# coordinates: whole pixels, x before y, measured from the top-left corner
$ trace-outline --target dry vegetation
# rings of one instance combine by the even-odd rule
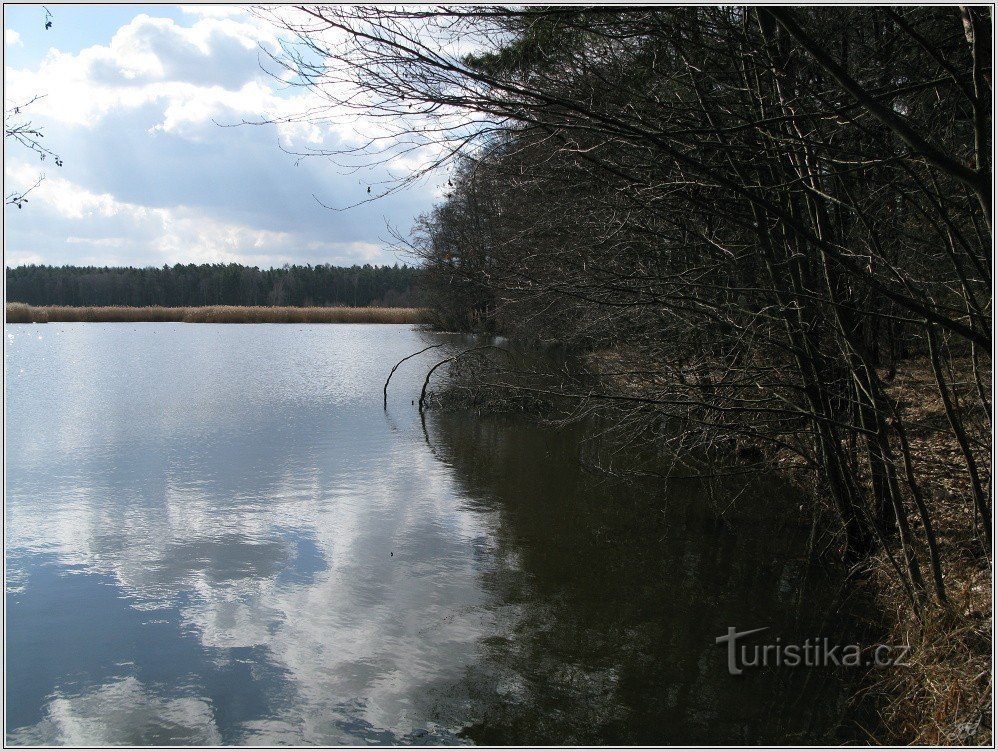
[[[902,664],[870,673],[868,682],[855,699],[857,705],[872,706],[880,716],[880,723],[866,729],[872,743],[899,745],[991,745],[993,674],[991,647],[993,611],[990,553],[982,537],[962,452],[951,430],[928,357],[916,356],[899,362],[896,375],[882,374],[907,426],[914,471],[933,522],[946,596],[942,603],[923,591],[916,606],[899,568],[904,568],[896,535],[888,540],[889,555],[883,548],[856,566],[855,587],[869,594],[876,608],[880,644],[909,647]],[[986,487],[991,489],[991,423],[977,396],[971,357],[954,356],[951,361],[953,394]],[[716,447],[718,463],[735,462],[774,469],[795,481],[817,501],[816,508],[822,509],[827,498],[811,469],[795,454],[745,442]],[[620,394],[638,397],[654,385],[656,375],[647,367],[634,367],[637,354],[617,348],[589,354],[587,362],[600,377],[611,380]],[[478,409],[483,402],[507,409],[517,409],[515,374],[486,371],[473,373],[448,397],[469,393],[466,403]],[[908,525],[917,543],[925,539],[925,530],[908,489],[904,499]],[[980,375],[984,390],[990,394],[991,371],[982,365]],[[501,377],[507,380],[512,398],[490,384]],[[871,481],[867,473],[857,473],[857,479],[868,487]]]
[[[974,534],[974,508],[959,447],[946,427],[946,415],[929,364],[919,359],[903,363],[892,385],[892,397],[897,398],[916,429],[910,432],[911,449],[925,487],[932,490],[926,498],[934,520],[948,597],[947,605],[928,604],[920,617],[915,613],[890,561],[882,554],[875,560],[873,582],[891,627],[888,642],[912,646],[904,666],[896,666],[869,690],[880,698],[883,727],[889,736],[878,741],[894,744],[945,745],[991,745],[993,676],[991,645],[993,618],[992,584],[985,550]],[[969,406],[974,404],[970,359],[955,361],[956,370],[965,377],[955,379],[970,438],[986,459],[991,439],[990,418],[981,411],[971,417]],[[921,533],[919,519],[912,513],[909,524]],[[983,469],[990,488],[990,465]],[[984,374],[986,384],[990,387],[990,374]]]
[[[883,371],[888,396],[896,402],[906,424],[915,473],[935,529],[947,599],[944,604],[923,595],[917,608],[898,570],[903,567],[896,539],[889,541],[890,556],[882,549],[861,567],[870,575],[856,580],[865,583],[884,617],[882,643],[911,647],[902,664],[870,675],[873,680],[856,699],[873,704],[882,719],[878,729],[868,729],[872,742],[896,745],[991,745],[993,676],[991,645],[993,626],[993,605],[988,546],[983,542],[963,455],[951,429],[927,355],[901,360],[894,377]],[[954,356],[950,362],[952,394],[974,452],[986,488],[991,488],[991,418],[980,404],[970,356]],[[624,394],[641,395],[655,385],[651,369],[628,369],[638,356],[616,349],[591,355],[590,364],[602,375],[609,376]],[[806,488],[816,488],[800,456],[788,451],[767,451],[755,446],[759,461],[797,479]],[[918,541],[926,535],[909,490],[904,499],[909,527]],[[991,371],[982,364],[980,375],[985,392],[990,393]],[[869,487],[869,473],[859,472],[856,478]],[[720,369],[711,374],[719,380],[724,375]]]
[[[897,578],[890,563],[881,560],[875,578],[879,600],[883,605],[892,626],[886,644],[911,646],[903,666],[894,666],[865,691],[880,705],[882,729],[872,740],[879,743],[907,745],[991,745],[991,702],[993,679],[991,660],[992,603],[990,579],[980,568],[956,561],[948,570],[949,608],[934,606],[927,609],[920,622],[906,602],[907,596],[897,584]]]
[[[195,323],[366,323],[399,324],[422,323],[426,322],[426,312],[419,308],[354,307],[290,307],[234,306],[174,307],[153,306],[141,307],[107,306],[81,307],[59,306],[31,306],[21,303],[7,303],[6,308],[6,323],[85,322],[172,322]]]

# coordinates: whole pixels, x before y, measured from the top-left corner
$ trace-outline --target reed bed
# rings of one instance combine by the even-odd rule
[[[360,307],[290,307],[244,306],[165,307],[161,306],[134,307],[118,306],[33,306],[22,303],[6,303],[6,323],[87,322],[173,322],[196,323],[357,323],[406,324],[426,323],[427,310],[418,308]]]

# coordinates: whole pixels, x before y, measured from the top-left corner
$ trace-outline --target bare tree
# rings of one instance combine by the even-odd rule
[[[989,457],[967,426],[991,410],[987,400],[991,335],[990,17],[986,9],[687,8],[406,8],[305,6],[269,14],[292,39],[276,62],[323,103],[303,119],[365,116],[383,125],[360,150],[332,156],[382,161],[422,152],[426,161],[400,185],[450,165],[448,197],[399,241],[423,259],[438,309],[448,325],[497,330],[530,341],[558,341],[580,354],[577,367],[542,389],[574,403],[576,416],[599,412],[627,435],[650,437],[680,455],[712,461],[730,453],[790,462],[817,474],[841,521],[845,558],[856,563],[877,547],[888,552],[915,604],[931,589],[940,601],[946,597],[924,475],[913,458],[912,437],[925,429],[890,387],[899,369],[914,356],[929,364],[948,418],[947,435],[961,451],[970,509],[983,546],[990,547]],[[956,375],[969,355],[974,366],[972,390]],[[541,389],[508,377],[506,388]]]

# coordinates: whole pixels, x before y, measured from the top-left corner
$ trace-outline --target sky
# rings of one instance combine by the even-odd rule
[[[288,151],[357,146],[370,126],[363,121],[319,126],[307,123],[238,125],[266,117],[304,111],[315,95],[284,84],[261,69],[262,50],[278,50],[277,29],[238,6],[50,6],[52,27],[46,30],[43,6],[4,6],[4,110],[43,94],[21,115],[43,129],[45,145],[62,159],[62,167],[5,138],[5,196],[45,179],[30,193],[24,207],[4,206],[5,263],[8,267],[25,263],[152,266],[179,263],[236,262],[263,268],[287,263],[378,264],[414,261],[391,251],[389,225],[407,233],[417,215],[429,209],[441,191],[441,180],[431,177],[401,192],[366,201],[383,191],[388,178],[411,169],[404,162],[350,171],[321,156],[298,159]]]

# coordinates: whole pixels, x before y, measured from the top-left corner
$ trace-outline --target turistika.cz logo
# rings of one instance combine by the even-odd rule
[[[767,644],[740,642],[744,638],[766,631],[770,627],[763,627],[739,632],[735,627],[728,627],[726,634],[715,638],[715,644],[727,644],[727,667],[730,675],[741,675],[746,668],[773,667],[820,667],[824,666],[871,667],[902,666],[910,647],[879,644],[865,647],[857,644],[832,644],[828,638],[819,637],[809,638],[801,643],[783,643],[780,637]]]

